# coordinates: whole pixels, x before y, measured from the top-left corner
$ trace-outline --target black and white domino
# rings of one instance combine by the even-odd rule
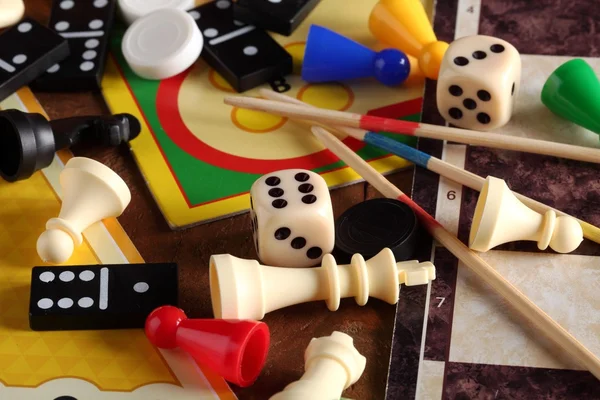
[[[195,19],[204,37],[204,46],[201,56],[212,67],[238,92],[243,92],[291,73],[293,66],[291,55],[263,30],[251,25],[246,25],[234,20],[232,2],[228,0],[218,0],[205,4],[188,12]]]
[[[67,57],[69,53],[69,47],[67,41],[49,29],[41,25],[32,19],[26,18],[16,25],[3,32],[0,36],[0,101],[11,95],[20,88],[29,84],[38,77],[48,68]]]
[[[82,330],[107,329],[143,328],[147,316],[156,308],[163,305],[177,305],[178,293],[178,276],[176,264],[139,264],[50,267],[34,267],[32,271],[29,316],[31,330],[41,331],[56,330]]]
[[[32,88],[42,91],[55,92],[70,92],[96,90],[101,89],[101,81],[108,52],[109,36],[113,25],[116,0],[54,0],[48,26],[68,41],[71,52],[70,56],[60,63],[56,63],[47,69],[47,73],[42,76],[32,84]]]
[[[238,0],[234,5],[234,18],[245,23],[252,24],[263,29],[289,36],[322,0]]]

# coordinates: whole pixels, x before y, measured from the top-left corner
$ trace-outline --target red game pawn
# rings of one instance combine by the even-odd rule
[[[197,363],[209,367],[220,375],[226,380],[241,387],[249,386],[257,379],[266,361],[270,340],[270,335],[268,327],[264,322],[246,320],[200,319],[188,319],[181,309],[171,306],[163,306],[156,309],[148,316],[145,326],[145,333],[151,343],[160,348],[171,349],[178,347],[190,354]]]

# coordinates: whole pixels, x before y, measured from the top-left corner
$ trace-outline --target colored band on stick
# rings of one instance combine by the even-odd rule
[[[421,167],[426,168],[429,160],[431,156],[407,145],[379,134],[368,131],[364,137],[365,142],[394,154],[407,160]]]

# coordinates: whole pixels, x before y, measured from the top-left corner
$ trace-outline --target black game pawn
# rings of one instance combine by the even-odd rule
[[[75,117],[50,121],[40,114],[32,113],[25,113],[15,109],[0,111],[0,176],[7,181],[12,182],[29,178],[35,172],[50,165],[56,151],[70,147],[80,142],[109,146],[117,146],[122,143],[127,142],[137,137],[141,130],[141,125],[135,117],[129,114],[120,114],[108,116],[91,116]]]

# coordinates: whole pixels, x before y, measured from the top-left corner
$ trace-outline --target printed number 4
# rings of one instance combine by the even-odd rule
[[[467,12],[472,13],[474,13],[474,8],[475,7],[471,6],[467,9]]]

